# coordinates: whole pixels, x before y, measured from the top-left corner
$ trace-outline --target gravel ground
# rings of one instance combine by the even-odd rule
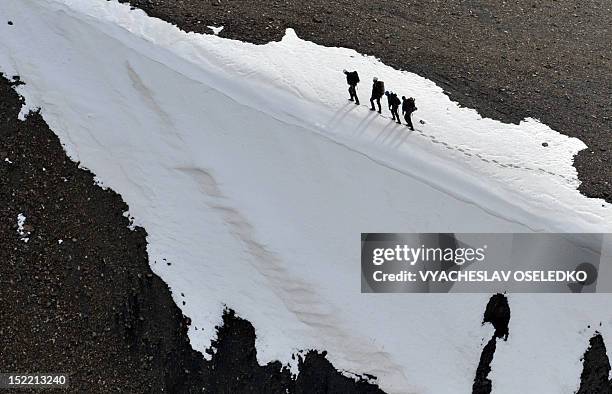
[[[144,392],[278,393],[379,393],[377,386],[343,377],[327,360],[324,354],[309,352],[302,361],[297,381],[277,361],[261,367],[257,362],[254,327],[228,310],[214,346],[216,350],[211,361],[205,361],[200,353],[191,348],[187,334],[189,319],[185,318],[173,300],[166,284],[150,270],[146,248],[146,232],[143,228],[129,229],[129,220],[122,214],[129,209],[118,194],[95,185],[93,174],[81,168],[67,157],[58,139],[39,114],[32,114],[23,122],[16,119],[22,104],[11,83],[0,75],[0,259],[0,372],[68,373],[71,392]],[[26,217],[21,230],[17,225],[20,213]]]
[[[574,159],[581,182],[580,191],[590,197],[603,198],[612,203],[612,16],[612,3],[608,0],[529,0],[498,1],[392,0],[367,1],[363,0],[311,0],[307,2],[282,0],[128,0],[132,5],[188,31],[210,33],[207,25],[224,26],[220,36],[261,44],[282,38],[287,27],[293,27],[299,36],[323,45],[349,47],[365,54],[375,55],[389,65],[416,73],[433,80],[444,88],[451,98],[464,106],[477,109],[482,115],[508,122],[517,122],[526,117],[537,118],[563,134],[579,138],[589,146]]]

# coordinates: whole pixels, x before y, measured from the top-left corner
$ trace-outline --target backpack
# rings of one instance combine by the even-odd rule
[[[403,110],[407,112],[413,112],[417,109],[415,104],[414,103],[414,99],[413,97],[409,97],[403,105],[402,111]]]
[[[393,96],[393,101],[394,105],[399,106],[401,103],[401,101],[397,95],[397,94],[394,93]]]
[[[355,85],[359,83],[360,81],[357,71],[352,71],[354,72],[349,72],[345,75],[347,75],[347,83],[350,85]]]

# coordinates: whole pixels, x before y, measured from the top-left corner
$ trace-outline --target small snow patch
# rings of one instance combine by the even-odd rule
[[[206,26],[210,29],[211,29],[214,35],[217,35],[223,30],[224,26],[218,26],[220,27],[212,26]]]
[[[96,176],[94,176],[94,185],[95,185],[103,189],[104,190],[108,190],[108,186],[106,186],[100,178]]]
[[[19,213],[17,217],[17,232],[19,235],[21,240],[27,243],[29,240],[29,232],[25,230],[24,226],[26,221],[26,217],[21,213]]]
[[[22,106],[18,115],[18,120],[23,121],[25,121],[27,117],[31,114],[35,113],[40,112],[40,107],[32,105],[27,101],[24,100],[22,103]],[[24,97],[23,90],[21,87],[17,87],[19,88],[15,89],[20,96]]]
[[[10,164],[14,164],[13,163],[9,158],[5,158],[4,161]]]
[[[134,217],[130,215],[129,211],[125,211],[122,215],[127,218],[128,218],[129,222],[129,224],[127,227],[132,231],[134,231],[136,227],[135,222],[134,224],[135,220]]]

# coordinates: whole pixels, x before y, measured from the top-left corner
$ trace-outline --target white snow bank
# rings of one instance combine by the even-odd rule
[[[8,75],[19,74],[27,84],[19,87],[29,108],[40,107],[43,117],[60,137],[69,155],[93,171],[101,182],[123,195],[136,224],[147,228],[151,265],[177,294],[185,293],[183,310],[194,322],[189,335],[196,350],[208,347],[225,304],[253,323],[257,331],[258,359],[263,363],[275,358],[289,363],[293,351],[310,348],[326,349],[336,368],[375,375],[388,392],[450,393],[469,392],[484,337],[490,337],[491,329],[479,325],[488,295],[361,295],[359,264],[360,232],[611,231],[611,206],[580,196],[572,158],[585,145],[530,119],[516,126],[481,118],[475,111],[458,107],[431,81],[397,70],[348,49],[322,47],[299,39],[291,30],[281,42],[258,46],[207,35],[187,34],[170,25],[115,2],[84,0],[5,0],[0,3],[0,16],[14,21],[13,27],[0,23],[0,69]],[[509,299],[512,310],[510,340],[497,351],[493,367],[495,392],[572,392],[579,381],[581,355],[588,343],[590,323],[606,335],[611,327],[608,296],[513,296]],[[363,81],[358,92],[364,104],[369,96],[369,79],[376,74],[393,91],[418,98],[417,131],[412,132],[347,101],[343,69],[358,69]]]
[[[25,230],[24,226],[26,221],[26,217],[22,214],[24,213],[19,213],[17,217],[17,232],[20,237],[20,240],[24,241],[26,244],[29,240],[29,232]]]
[[[224,28],[224,26],[207,26],[213,33],[215,35],[219,35],[219,34]]]

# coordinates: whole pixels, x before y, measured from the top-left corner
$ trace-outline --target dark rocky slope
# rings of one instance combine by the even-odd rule
[[[491,323],[495,330],[491,338],[483,348],[475,376],[472,390],[472,394],[490,394],[492,391],[492,382],[488,376],[491,371],[491,364],[493,360],[496,349],[498,339],[502,339],[507,340],[509,333],[509,323],[511,315],[509,304],[505,295],[498,293],[491,297],[486,307],[482,324]]]
[[[583,369],[580,380],[581,380],[579,389],[576,394],[612,394],[612,382],[609,378],[610,371],[611,369],[603,338],[600,333],[596,333],[590,340],[588,349],[586,351],[583,358]]]

